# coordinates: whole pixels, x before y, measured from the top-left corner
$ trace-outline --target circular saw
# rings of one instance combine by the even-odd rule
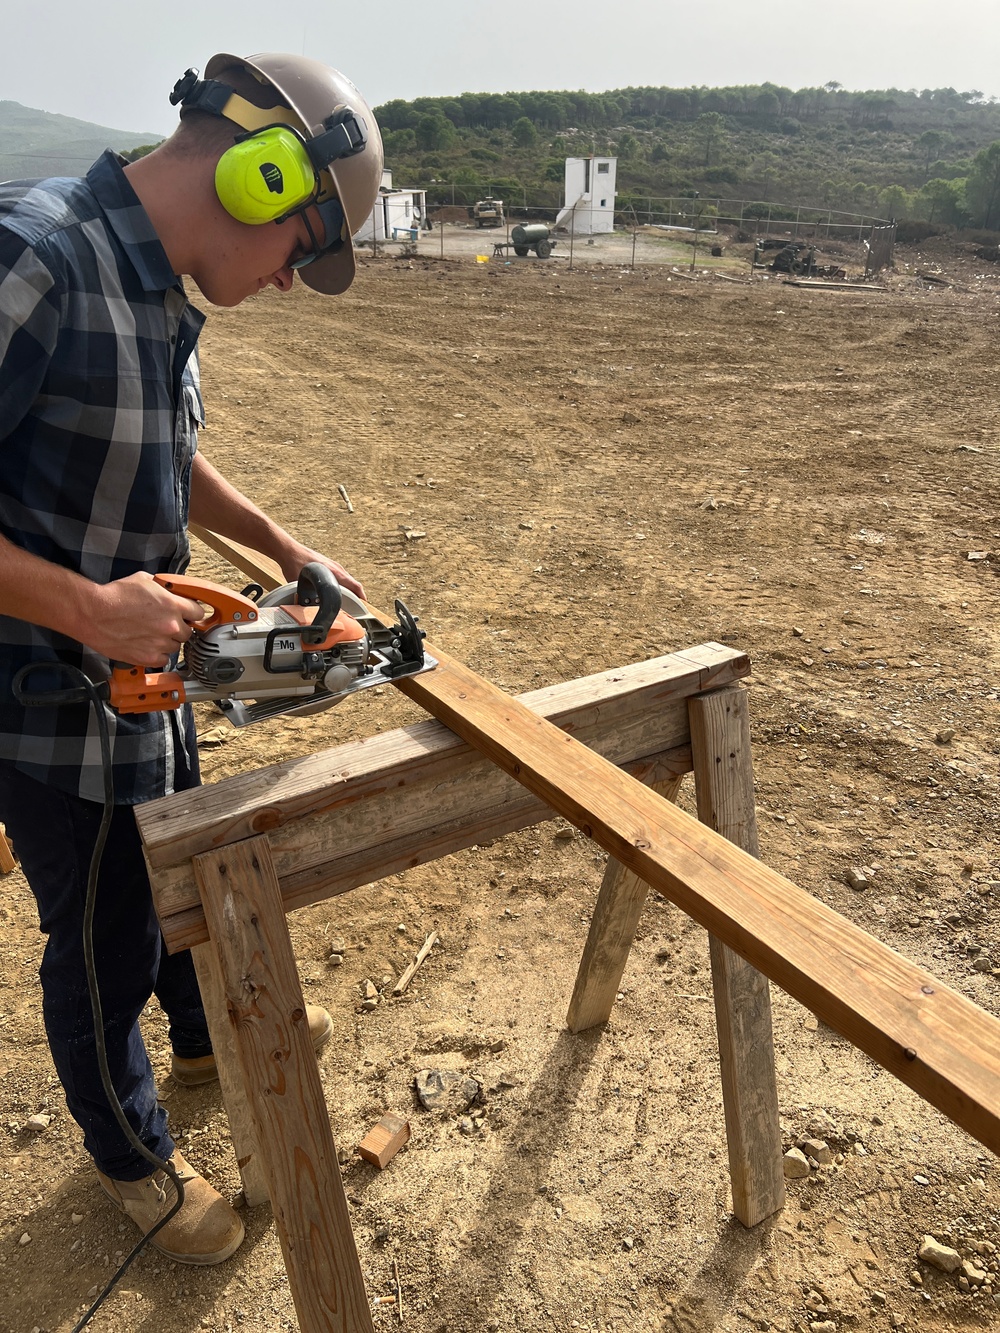
[[[138,713],[177,709],[185,702],[213,701],[235,727],[284,714],[305,715],[334,706],[352,692],[430,669],[438,663],[423,651],[424,633],[401,600],[394,603],[398,623],[386,626],[321,563],[305,565],[297,581],[267,593],[256,583],[238,593],[214,583],[181,575],[160,574],[153,577],[171,593],[204,603],[212,613],[196,625],[176,670],[151,672],[136,666],[116,666],[108,683],[108,702],[120,713]]]

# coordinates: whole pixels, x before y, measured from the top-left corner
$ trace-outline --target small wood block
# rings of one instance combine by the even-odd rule
[[[9,874],[16,868],[17,860],[14,853],[12,844],[5,834],[0,825],[0,874]]]
[[[369,1132],[359,1145],[358,1150],[361,1157],[381,1170],[385,1168],[396,1154],[410,1139],[411,1132],[409,1123],[401,1117],[392,1113],[387,1113]]]

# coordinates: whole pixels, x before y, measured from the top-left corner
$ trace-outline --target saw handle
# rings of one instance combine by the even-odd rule
[[[155,581],[174,595],[187,598],[209,606],[213,612],[210,617],[197,623],[197,629],[204,631],[224,623],[256,622],[258,613],[254,602],[249,598],[214,582],[176,574],[160,574],[153,575]]]
[[[318,562],[311,562],[303,567],[299,576],[296,593],[296,602],[302,606],[317,605],[318,609],[310,626],[302,630],[301,641],[304,646],[323,645],[342,607],[342,593],[338,580],[328,568]]]

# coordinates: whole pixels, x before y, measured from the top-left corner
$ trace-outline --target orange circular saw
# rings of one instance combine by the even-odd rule
[[[213,701],[235,727],[282,714],[306,714],[330,707],[354,691],[432,668],[437,661],[423,652],[424,633],[402,602],[395,601],[398,623],[387,627],[354,595],[342,588],[332,572],[318,562],[304,566],[298,581],[266,594],[255,583],[240,594],[208,581],[167,574],[153,576],[166,590],[209,606],[211,614],[196,625],[176,671],[149,672],[138,666],[116,665],[108,685],[108,701],[120,713],[140,713],[176,709],[186,702]]]

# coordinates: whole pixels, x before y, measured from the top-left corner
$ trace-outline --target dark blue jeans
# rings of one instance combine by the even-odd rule
[[[70,1110],[83,1131],[85,1145],[100,1171],[116,1180],[137,1180],[151,1174],[150,1164],[128,1144],[106,1099],[99,1073],[82,944],[83,913],[90,861],[102,815],[102,807],[19,774],[10,761],[0,761],[0,817],[13,844],[38,905],[41,930],[48,936],[40,969],[45,1027],[53,1060]],[[168,1017],[171,1047],[182,1057],[202,1056],[212,1050],[190,952],[168,955],[162,943],[132,806],[116,806],[101,864],[93,930],[95,957],[111,1080],[130,1124],[147,1149],[168,1159],[174,1147],[137,1020],[153,993]],[[193,773],[184,767],[175,775],[178,789],[198,785],[197,759]]]

